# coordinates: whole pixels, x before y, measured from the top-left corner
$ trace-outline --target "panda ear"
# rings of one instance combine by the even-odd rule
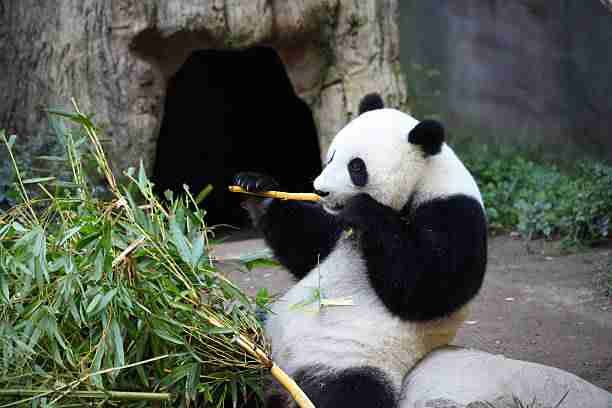
[[[359,116],[365,112],[373,110],[380,109],[384,108],[384,103],[381,97],[378,93],[372,93],[365,95],[362,99],[359,104]]]
[[[440,152],[445,138],[445,131],[442,124],[434,120],[423,120],[414,127],[410,132],[408,136],[408,141],[413,144],[420,146],[423,151],[427,156],[434,155]]]

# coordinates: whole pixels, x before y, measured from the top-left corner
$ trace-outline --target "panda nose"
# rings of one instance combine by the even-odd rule
[[[329,192],[324,191],[315,189],[314,192],[321,197],[324,197],[330,194]]]

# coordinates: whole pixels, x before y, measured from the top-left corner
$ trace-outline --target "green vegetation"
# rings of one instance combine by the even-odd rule
[[[462,146],[459,153],[469,169],[474,175],[482,192],[492,230],[516,230],[526,238],[562,239],[567,246],[591,245],[599,243],[609,238],[612,215],[612,167],[593,161],[585,161],[563,170],[552,164],[546,164],[527,159],[525,153],[492,149],[485,146]]]
[[[261,395],[262,372],[270,363],[256,310],[267,305],[270,298],[263,292],[255,299],[249,298],[217,271],[214,258],[210,255],[212,234],[188,189],[184,199],[170,196],[167,206],[157,199],[143,169],[127,171],[127,186],[118,185],[107,163],[93,124],[75,105],[76,113],[54,112],[62,118],[53,125],[65,150],[65,155],[47,159],[66,163],[71,178],[45,177],[24,179],[13,156],[14,136],[9,137],[0,131],[0,146],[7,148],[14,170],[15,189],[7,194],[16,204],[5,211],[0,210],[0,393],[0,407],[19,405],[54,407],[84,405],[94,397],[100,405],[149,406],[151,398],[173,406],[193,406],[195,402],[218,406]],[[94,188],[90,179],[105,179],[106,189]],[[250,257],[243,262],[248,267],[258,262],[257,257]],[[96,163],[94,175],[86,171],[91,160]]]

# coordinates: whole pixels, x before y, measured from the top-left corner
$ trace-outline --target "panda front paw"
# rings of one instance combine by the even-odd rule
[[[279,185],[276,180],[271,177],[270,176],[254,172],[240,172],[234,176],[233,184],[238,186],[249,192],[259,192],[273,190],[278,189]]]
[[[236,174],[233,180],[233,184],[238,186],[249,192],[259,192],[277,189],[279,185],[272,177],[254,172],[242,172],[237,174]],[[264,199],[259,197],[248,197],[243,201],[241,205],[248,213],[254,227],[259,228],[262,217],[264,216],[273,199],[269,198]]]

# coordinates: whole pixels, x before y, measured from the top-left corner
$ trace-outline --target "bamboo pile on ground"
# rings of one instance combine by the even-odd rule
[[[292,394],[302,406],[312,405],[292,381],[271,361],[256,309],[267,307],[268,299],[264,296],[250,298],[218,271],[211,250],[213,234],[205,222],[205,212],[197,207],[206,193],[194,197],[187,188],[183,198],[167,194],[167,203],[162,203],[156,196],[142,166],[139,170],[129,169],[125,174],[128,181],[124,186],[118,184],[107,161],[95,126],[73,101],[75,112],[50,111],[53,128],[65,150],[64,155],[44,158],[68,164],[70,180],[59,177],[23,178],[13,155],[14,137],[0,133],[0,140],[8,149],[15,171],[18,203],[0,214],[0,390],[0,408],[27,404],[33,406],[78,406],[94,398],[96,405],[148,406],[151,400],[168,401],[175,406],[220,406],[262,396],[262,375],[269,370]],[[92,187],[91,177],[104,177],[107,191]],[[91,156],[99,174],[93,175],[85,169]]]

